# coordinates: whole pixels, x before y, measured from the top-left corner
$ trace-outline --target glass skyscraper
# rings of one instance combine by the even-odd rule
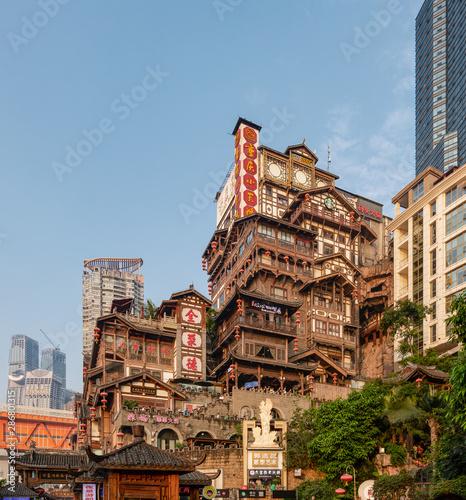
[[[430,165],[444,172],[456,165],[461,167],[466,161],[466,2],[462,0],[426,0],[423,5],[416,19],[416,175]]]
[[[58,349],[51,348],[47,348],[42,350],[41,357],[41,370],[53,371],[53,373],[60,376],[62,380],[62,384],[63,388],[66,388],[66,354]]]

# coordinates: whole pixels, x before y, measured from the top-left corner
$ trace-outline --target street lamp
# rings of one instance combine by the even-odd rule
[[[346,467],[346,473],[339,478],[345,483],[346,487],[347,486],[349,482],[353,481],[353,476],[351,476],[348,472],[348,467],[350,467],[353,469],[354,479],[354,500],[357,500],[356,491],[356,475],[354,466],[351,465]]]

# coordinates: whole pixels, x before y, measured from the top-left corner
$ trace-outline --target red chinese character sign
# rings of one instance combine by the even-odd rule
[[[200,358],[193,356],[183,356],[182,361],[182,368],[185,370],[192,372],[201,372],[202,370],[202,362]]]
[[[191,347],[195,347],[199,348],[202,344],[202,340],[200,335],[196,333],[192,332],[183,332],[182,337],[182,342],[183,346]]]
[[[96,500],[96,484],[83,484],[83,488],[82,499],[85,500]]]
[[[200,310],[186,307],[185,306],[182,310],[182,316],[183,322],[185,322],[195,324],[200,324],[202,320],[202,315]]]

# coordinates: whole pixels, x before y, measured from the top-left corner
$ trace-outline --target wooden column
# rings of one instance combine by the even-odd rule
[[[258,372],[258,390],[262,389],[261,388],[261,371],[260,366],[259,364],[257,368]]]
[[[284,379],[283,375],[283,371],[281,368],[280,373],[280,393],[283,394],[283,383]]]
[[[304,395],[304,380],[303,375],[304,374],[300,373],[301,390],[301,395]]]

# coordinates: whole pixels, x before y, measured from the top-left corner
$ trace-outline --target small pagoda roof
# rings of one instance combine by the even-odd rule
[[[189,473],[195,471],[195,465],[191,460],[178,458],[172,453],[157,448],[145,442],[143,438],[135,438],[133,442],[127,445],[103,455],[95,455],[88,446],[86,449],[92,469],[117,469],[158,470]]]
[[[207,475],[199,471],[193,471],[195,472],[190,472],[179,476],[179,486],[189,486],[191,485],[196,486],[206,486],[211,485],[212,479]]]
[[[428,366],[416,365],[408,362],[407,366],[403,369],[397,377],[383,380],[388,383],[407,381],[413,382],[420,378],[432,384],[445,384],[449,376],[449,373],[437,370],[435,366]]]

